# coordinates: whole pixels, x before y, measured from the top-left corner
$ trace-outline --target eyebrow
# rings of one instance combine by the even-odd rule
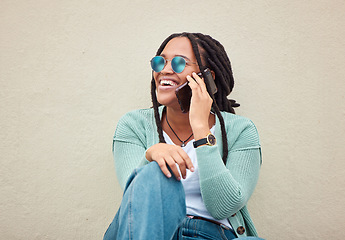
[[[191,61],[189,58],[183,55],[177,54],[179,55],[174,55],[176,56],[174,57],[179,56],[188,60],[189,61]],[[159,56],[166,57],[166,55],[164,54],[162,54]]]

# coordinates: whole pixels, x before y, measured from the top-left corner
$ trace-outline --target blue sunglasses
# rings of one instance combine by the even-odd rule
[[[172,69],[175,73],[181,73],[185,68],[187,62],[193,64],[198,64],[188,61],[186,61],[183,57],[179,56],[177,56],[170,60],[163,58],[165,57],[160,56],[156,56],[151,59],[151,66],[153,70],[153,71],[157,72],[157,73],[162,71],[166,65],[168,61],[171,61],[171,65]]]

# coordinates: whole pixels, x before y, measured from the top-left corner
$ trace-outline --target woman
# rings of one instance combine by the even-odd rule
[[[253,123],[248,119],[235,115],[232,107],[239,106],[235,101],[226,99],[234,87],[234,81],[230,62],[222,45],[209,36],[198,33],[184,33],[170,35],[161,45],[151,63],[153,70],[151,89],[153,108],[133,111],[120,118],[114,137],[113,147],[117,176],[121,185],[125,190],[120,208],[104,237],[106,239],[229,239],[248,236],[257,236],[256,230],[247,210],[246,205],[257,183],[261,161],[261,151],[257,131]],[[192,92],[189,110],[181,109],[181,99],[177,99],[176,89],[187,82]],[[208,72],[212,75],[213,79],[206,81]],[[217,91],[215,95],[211,80],[215,83]]]

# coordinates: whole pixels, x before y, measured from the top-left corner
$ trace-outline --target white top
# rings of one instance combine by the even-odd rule
[[[218,220],[212,217],[206,208],[202,198],[200,187],[197,157],[195,149],[193,146],[194,139],[187,143],[185,147],[181,148],[187,153],[191,160],[194,166],[194,172],[190,172],[187,168],[186,179],[181,178],[182,183],[185,191],[186,205],[186,209],[187,215],[199,216],[205,218],[214,220],[223,224],[231,228],[232,228],[228,220],[229,219]],[[167,144],[175,145],[167,134],[163,130],[163,135],[165,140]],[[215,131],[215,125],[210,130],[213,135]]]

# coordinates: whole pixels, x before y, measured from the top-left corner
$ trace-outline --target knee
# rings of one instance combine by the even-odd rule
[[[157,162],[153,161],[152,162],[137,170],[137,177],[139,177],[144,181],[155,182],[159,181],[163,181],[167,179],[167,178],[163,173],[160,168]]]
[[[157,182],[159,182],[164,181],[164,177],[165,177],[157,163],[153,161],[153,162],[150,163],[142,167],[138,168],[135,169],[129,177],[126,183],[125,190],[126,191],[130,186],[135,185],[143,186],[148,187],[151,185],[157,184]]]
[[[160,168],[157,162],[155,161],[153,161],[151,162],[144,167],[145,170],[150,171],[159,171],[161,172]]]
[[[169,186],[170,190],[174,186],[176,187],[175,188],[178,192],[182,191],[184,193],[183,187],[181,182],[179,181],[173,176],[169,178],[164,175],[159,166],[157,162],[153,161],[142,168],[138,170],[136,178],[137,178],[137,181],[144,182],[145,182],[146,187],[147,186],[152,184],[154,188],[155,187],[159,184],[163,189]]]

